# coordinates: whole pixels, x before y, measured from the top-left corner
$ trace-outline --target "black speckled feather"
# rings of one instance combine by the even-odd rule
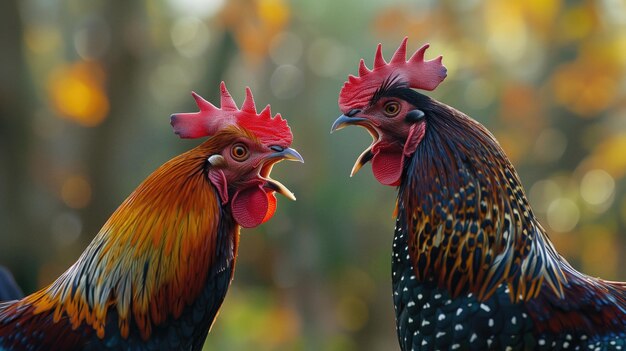
[[[393,290],[399,340],[402,350],[534,350],[570,349],[575,350],[619,350],[626,346],[626,285],[589,277],[576,271],[557,253],[531,209],[515,170],[494,138],[483,126],[458,111],[411,91],[407,96],[420,96],[413,103],[426,114],[426,133],[415,153],[408,158],[399,190],[392,262]]]

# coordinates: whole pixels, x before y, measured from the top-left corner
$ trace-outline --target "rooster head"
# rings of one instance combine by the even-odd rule
[[[339,107],[343,114],[333,124],[331,132],[349,125],[363,126],[373,136],[373,142],[358,158],[351,172],[351,177],[367,162],[372,161],[372,170],[377,180],[384,185],[396,186],[400,184],[405,158],[412,154],[423,137],[426,129],[425,114],[416,103],[420,95],[412,89],[434,90],[445,78],[448,70],[442,65],[442,56],[424,62],[424,54],[429,45],[424,45],[414,53],[407,62],[406,58],[407,40],[406,36],[388,64],[383,57],[381,44],[378,45],[372,70],[368,69],[362,58],[359,67],[359,77],[350,75],[344,84],[339,96]]]
[[[278,181],[270,178],[272,167],[281,160],[304,161],[299,153],[290,147],[293,137],[287,122],[278,114],[272,117],[269,104],[258,114],[250,88],[246,88],[246,97],[240,110],[222,81],[220,86],[221,94],[221,106],[218,108],[195,93],[192,93],[200,112],[172,114],[171,124],[176,134],[183,138],[211,137],[211,155],[205,155],[204,166],[207,177],[217,190],[223,205],[230,205],[234,219],[240,226],[247,228],[257,226],[272,217],[276,208],[275,191],[295,201],[294,194]]]

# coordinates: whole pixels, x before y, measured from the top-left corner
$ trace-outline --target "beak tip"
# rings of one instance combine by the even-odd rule
[[[334,132],[343,128],[350,123],[354,122],[358,120],[363,120],[359,118],[357,119],[350,117],[349,117],[344,114],[343,114],[337,118],[332,124],[330,133],[332,134]]]
[[[304,159],[303,158],[299,153],[299,152],[294,149],[290,148],[286,149],[280,153],[274,155],[278,155],[281,157],[285,160],[291,161],[295,161],[299,162],[304,163]]]

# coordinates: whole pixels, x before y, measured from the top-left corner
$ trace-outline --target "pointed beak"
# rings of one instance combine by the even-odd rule
[[[331,128],[331,133],[332,133],[345,127],[350,125],[354,125],[360,122],[362,122],[366,120],[365,118],[357,117],[351,117],[344,114],[342,114],[333,124]]]
[[[354,117],[358,113],[362,111],[358,110],[353,110],[346,114],[341,115],[333,124],[331,128],[331,134],[335,131],[351,125],[357,125],[365,128],[373,138],[372,144],[365,150],[362,153],[357,159],[350,173],[350,177],[354,176],[362,167],[374,157],[372,150],[372,148],[380,138],[380,134],[376,127],[371,124],[370,120],[362,117]]]
[[[269,177],[272,169],[275,164],[283,160],[304,162],[303,158],[295,149],[289,148],[285,148],[278,146],[271,146],[270,148],[275,152],[268,155],[265,159],[264,164],[259,174],[265,181],[265,187],[282,195],[294,201],[296,200],[295,195],[286,187],[280,182]]]
[[[271,150],[277,151],[269,155],[266,159],[276,159],[292,161],[296,161],[304,163],[303,157],[294,149],[290,148],[284,148],[273,146]]]
[[[351,171],[350,176],[351,177],[352,177],[368,162],[374,157],[374,155],[371,150],[371,147],[368,147],[357,159]]]

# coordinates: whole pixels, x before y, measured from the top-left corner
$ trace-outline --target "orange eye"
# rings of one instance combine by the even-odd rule
[[[233,159],[240,162],[244,161],[249,158],[249,153],[248,149],[246,145],[242,143],[238,143],[234,145],[233,146],[231,150],[231,155]]]
[[[388,117],[395,117],[400,111],[400,105],[399,103],[394,101],[389,101],[391,102],[387,102],[384,106],[384,114]]]

